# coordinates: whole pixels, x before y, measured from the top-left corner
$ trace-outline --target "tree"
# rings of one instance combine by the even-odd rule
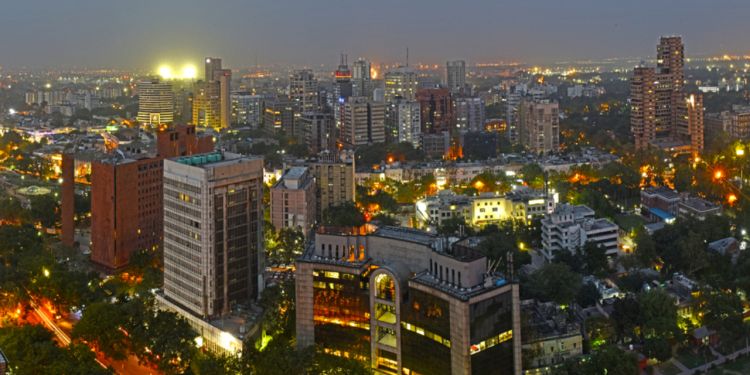
[[[179,374],[184,372],[192,357],[194,351],[196,335],[186,320],[173,312],[158,310],[147,315],[146,321],[141,323],[148,328],[144,336],[132,337],[132,342],[137,343],[133,351],[137,354],[140,361],[147,363],[155,364],[159,370],[167,374]],[[149,348],[148,352],[141,348]]]
[[[441,224],[437,228],[437,232],[442,235],[451,236],[460,236],[469,234],[474,231],[468,223],[467,225],[465,218],[462,216],[454,216],[447,219],[442,220]]]
[[[584,245],[583,250],[584,258],[587,272],[599,276],[605,276],[609,271],[609,265],[606,250],[602,247],[593,242],[588,242]]]
[[[277,238],[274,242],[274,246],[268,249],[270,258],[272,262],[286,264],[293,263],[295,259],[302,255],[303,251],[304,251],[305,241],[304,235],[300,229],[296,228],[283,228],[278,234]]]
[[[346,227],[357,227],[365,224],[365,219],[363,213],[351,202],[345,202],[337,206],[332,207],[324,211],[322,217],[323,225]]]
[[[678,332],[677,319],[677,307],[673,298],[661,289],[653,289],[647,292],[643,292],[638,295],[637,300],[640,307],[640,319],[642,324],[641,331],[641,335],[646,338],[670,339]]]
[[[661,362],[666,361],[672,357],[672,348],[668,340],[663,338],[652,338],[645,340],[643,348],[643,353],[648,357],[656,359]]]
[[[590,374],[625,375],[637,375],[639,372],[636,356],[632,353],[624,351],[613,345],[608,345],[603,347],[592,355],[590,361],[586,362],[582,374]]]
[[[40,196],[34,196],[31,200],[31,208],[30,212],[31,216],[35,221],[39,221],[46,228],[50,228],[54,227],[56,221],[58,206],[58,201],[52,195],[42,195]]]
[[[85,309],[83,316],[73,329],[73,338],[94,344],[100,351],[109,357],[116,359],[125,359],[127,354],[128,346],[127,337],[122,327],[128,319],[120,305],[98,302],[90,305]]]
[[[538,164],[534,163],[529,163],[531,164],[526,164],[521,168],[520,173],[523,177],[524,181],[531,187],[536,189],[540,189],[544,187],[544,170]]]
[[[733,342],[742,336],[746,331],[743,321],[743,306],[742,301],[737,294],[716,290],[717,291],[704,290],[701,294],[701,300],[703,307],[703,324],[714,330],[716,330],[723,342]]]
[[[545,265],[530,275],[527,285],[528,292],[533,296],[543,301],[552,301],[561,305],[569,305],[575,298],[581,286],[581,276],[573,271],[565,264],[553,263]]]
[[[635,338],[635,330],[640,324],[640,315],[641,311],[639,303],[635,298],[628,296],[628,297],[616,300],[613,305],[614,310],[611,316],[615,323],[615,330],[617,334],[616,342],[622,342],[625,337]]]
[[[592,282],[588,282],[583,284],[576,297],[576,301],[580,306],[585,307],[592,306],[596,304],[601,297],[601,295],[596,287]]]
[[[642,228],[636,231],[635,240],[636,245],[635,254],[641,265],[648,267],[652,266],[658,257],[656,248],[656,244],[651,236]]]

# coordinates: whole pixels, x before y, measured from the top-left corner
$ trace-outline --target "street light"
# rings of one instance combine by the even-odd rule
[[[744,147],[740,145],[736,147],[735,152],[736,156],[741,158],[744,157],[745,153]],[[740,165],[740,189],[742,189],[744,185],[744,166],[741,162]]]

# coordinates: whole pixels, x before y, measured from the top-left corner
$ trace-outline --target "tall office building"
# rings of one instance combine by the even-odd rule
[[[522,91],[515,86],[511,86],[508,90],[506,97],[506,123],[507,135],[509,142],[513,145],[520,144],[520,138],[518,128],[518,106],[520,103],[523,96]]]
[[[341,62],[337,69],[334,73],[334,101],[338,101],[338,99],[343,98],[347,98],[352,96],[352,80],[353,76],[351,71],[347,63],[346,56],[342,54],[341,58]]]
[[[531,98],[524,98],[519,105],[518,112],[518,119],[521,144],[525,146],[529,151],[535,154],[555,152],[559,152],[559,106],[557,102],[544,99],[540,100],[535,100]]]
[[[417,92],[419,84],[416,71],[408,67],[400,67],[390,71],[385,74],[384,85],[385,85],[384,98],[386,102],[393,102],[398,96],[408,101],[412,101],[416,99]]]
[[[282,177],[270,190],[270,198],[271,204],[270,219],[275,229],[279,231],[285,228],[300,229],[307,238],[311,235],[316,221],[316,187],[313,175],[304,167],[292,167],[285,172]]]
[[[372,89],[371,84],[371,65],[369,61],[360,58],[353,63],[352,76],[352,96],[361,96],[370,97]]]
[[[254,95],[249,92],[243,91],[241,92],[234,92],[231,94],[232,112],[232,124],[243,126],[249,126],[256,129],[261,123],[263,116],[263,96],[259,95]]]
[[[263,288],[263,278],[264,260],[262,226],[262,201],[263,159],[222,152],[202,154],[164,160],[164,297],[194,316],[204,319],[210,319],[229,314],[235,304],[245,304],[258,298]]]
[[[162,81],[158,79],[155,79],[138,82],[137,86],[139,102],[139,107],[137,117],[137,121],[143,124],[149,124],[156,125],[172,123],[174,121],[175,97],[171,83]]]
[[[193,99],[192,122],[199,126],[210,127],[216,129],[223,129],[229,127],[231,123],[231,116],[232,110],[230,93],[231,79],[232,75],[231,70],[222,68],[222,62],[220,58],[205,58],[205,65],[204,80],[197,83]]]
[[[521,353],[521,323],[518,285],[513,279],[490,267],[490,262],[476,248],[481,239],[469,238],[452,243],[436,235],[412,229],[393,227],[376,228],[368,226],[351,230],[323,228],[316,233],[314,242],[296,262],[296,318],[297,346],[303,348],[318,345],[324,352],[357,360],[382,374],[423,374],[440,375],[499,374],[518,375],[522,374]]]
[[[420,105],[422,128],[422,133],[431,134],[446,132],[453,133],[455,122],[453,99],[452,95],[448,89],[442,88],[428,88],[426,89],[420,89],[417,93],[416,99]]]
[[[364,97],[351,97],[344,105],[341,135],[341,140],[344,145],[348,147],[354,147],[378,143],[383,143],[385,140],[385,104],[376,102]]]
[[[459,132],[471,132],[484,131],[485,111],[485,105],[483,100],[478,97],[465,97],[461,96],[454,99],[454,111],[456,119],[456,127]]]
[[[631,130],[634,136],[636,149],[641,149],[650,145],[663,148],[696,152],[702,152],[704,127],[703,118],[702,97],[696,94],[685,94],[684,89],[684,46],[680,36],[665,36],[660,38],[657,48],[657,68],[639,67],[635,68],[631,83]]]
[[[302,113],[309,112],[313,112],[319,110],[319,99],[318,82],[311,70],[307,69],[295,70],[290,77],[289,95],[295,106],[295,117],[299,117]]]
[[[454,93],[463,93],[466,88],[466,64],[464,60],[458,60],[454,61],[448,61],[446,64],[446,84],[449,89]]]
[[[392,124],[391,127],[395,132],[395,138],[399,143],[404,142],[410,143],[416,148],[420,147],[421,143],[421,121],[420,104],[415,101],[396,100],[395,102],[389,105],[389,120]]]

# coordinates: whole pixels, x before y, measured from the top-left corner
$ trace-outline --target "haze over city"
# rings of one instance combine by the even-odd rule
[[[3,2],[0,14],[0,67],[99,68],[150,69],[158,59],[190,60],[198,63],[204,55],[222,56],[236,68],[258,64],[333,65],[342,50],[353,57],[364,56],[383,63],[403,62],[406,48],[410,48],[412,62],[439,64],[450,58],[463,58],[471,62],[518,61],[533,63],[618,57],[653,57],[654,35],[679,34],[690,43],[690,55],[735,53],[744,54],[750,49],[745,42],[750,30],[746,17],[750,12],[750,3],[742,0],[682,1],[665,0],[601,1],[594,0],[464,1],[433,0],[429,1],[344,1],[340,0],[300,1],[290,0],[268,1],[225,0],[216,2],[192,0],[131,1],[53,0]]]

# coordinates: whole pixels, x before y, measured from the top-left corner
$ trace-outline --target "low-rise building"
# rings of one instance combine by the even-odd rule
[[[522,330],[524,334],[522,338],[524,370],[525,375],[549,374],[553,368],[562,364],[568,359],[583,355],[583,337],[579,323],[571,319],[568,313],[552,302],[542,303],[535,300],[526,300],[521,302],[521,314],[523,323]]]
[[[616,256],[618,252],[619,234],[619,226],[606,219],[597,219],[593,210],[587,206],[563,204],[556,207],[554,212],[542,219],[542,236],[543,254],[548,261],[552,260],[559,251],[575,251],[583,247],[588,243],[593,243],[597,246],[603,247],[608,256]]]
[[[709,216],[721,214],[721,206],[698,197],[691,196],[687,193],[680,193],[665,187],[650,187],[641,190],[641,214],[652,222],[657,222],[662,221],[668,224],[673,222],[678,218],[682,219],[691,217],[703,221]]]
[[[271,209],[270,214],[271,222],[277,230],[288,228],[300,229],[306,236],[310,235],[316,221],[316,187],[313,176],[306,167],[291,167],[270,190]]]

